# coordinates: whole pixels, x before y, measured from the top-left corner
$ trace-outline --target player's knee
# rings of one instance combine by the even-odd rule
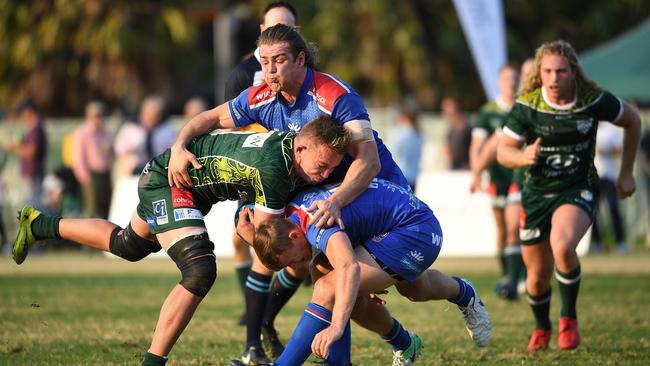
[[[334,301],[335,289],[334,276],[330,275],[326,275],[315,281],[314,286],[312,297],[312,301],[326,307],[329,305],[333,305]]]
[[[182,277],[180,284],[186,289],[193,294],[200,297],[205,297],[209,291],[217,277],[217,273],[216,262],[214,254],[214,245],[208,238],[206,233],[199,235],[195,235],[181,239],[172,245],[168,250],[168,254],[180,270]]]
[[[140,260],[152,253],[157,252],[161,249],[160,245],[157,243],[138,236],[133,230],[130,224],[124,229],[117,227],[112,231],[109,243],[109,249],[111,253],[122,258],[132,262],[135,262]]]

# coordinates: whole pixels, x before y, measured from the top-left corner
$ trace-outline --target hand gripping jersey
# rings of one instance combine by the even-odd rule
[[[354,245],[382,234],[401,228],[409,228],[414,231],[424,222],[437,220],[428,206],[417,198],[413,193],[404,188],[386,180],[374,179],[365,191],[350,204],[342,209],[341,217],[345,227],[345,231]],[[288,218],[300,226],[311,245],[322,251],[326,250],[328,238],[334,233],[341,230],[339,226],[334,226],[330,228],[318,228],[314,225],[309,225],[309,214],[306,210],[314,201],[327,199],[339,186],[339,184],[312,187],[297,194],[288,205],[286,213]]]
[[[286,103],[280,94],[274,93],[266,83],[248,88],[237,97],[229,102],[230,112],[236,126],[241,127],[257,122],[269,130],[290,131],[298,132],[306,124],[317,116],[325,114],[342,124],[355,120],[369,120],[368,114],[359,95],[346,84],[331,75],[307,69],[307,73],[299,94],[295,102],[291,104]],[[389,180],[404,186],[409,186],[401,171],[394,161],[391,154],[378,136],[377,132],[373,131],[378,150],[381,166],[381,170],[377,177]],[[344,176],[352,160],[348,155],[332,175],[340,181]]]
[[[203,212],[216,202],[241,199],[248,203],[255,204],[255,208],[269,213],[282,214],[291,191],[303,183],[296,174],[294,164],[293,145],[295,133],[271,131],[266,133],[225,132],[202,136],[193,140],[188,146],[188,150],[194,154],[203,167],[199,170],[190,167],[189,172],[194,187],[189,191],[197,205],[200,205]],[[167,168],[170,150],[151,161],[140,179],[140,187],[153,189],[167,185]]]
[[[537,193],[551,193],[561,191],[578,184],[584,184],[593,188],[599,180],[594,166],[595,143],[598,121],[608,121],[615,123],[623,113],[623,106],[620,100],[609,92],[593,89],[577,90],[577,98],[573,103],[561,106],[551,104],[545,96],[542,87],[520,96],[507,119],[504,132],[511,137],[529,144],[541,136],[541,152],[537,163],[526,169],[523,187]]]

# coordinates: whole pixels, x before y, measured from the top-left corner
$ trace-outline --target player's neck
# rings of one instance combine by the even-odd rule
[[[305,67],[300,69],[297,73],[298,75],[293,79],[297,82],[288,85],[280,92],[283,98],[288,104],[292,104],[296,101],[299,96],[300,92],[305,80],[307,73],[307,68]]]

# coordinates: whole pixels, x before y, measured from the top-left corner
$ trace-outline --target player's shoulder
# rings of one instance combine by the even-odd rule
[[[319,105],[320,106],[331,112],[337,100],[345,95],[353,92],[351,88],[344,82],[332,75],[323,72],[313,71],[313,79],[312,86],[310,91],[313,95]]]
[[[270,86],[266,83],[262,83],[261,85],[249,87],[248,92],[248,103],[251,109],[263,106],[274,101],[276,97],[276,93],[271,90]]]

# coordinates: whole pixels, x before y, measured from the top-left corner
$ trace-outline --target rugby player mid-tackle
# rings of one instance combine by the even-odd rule
[[[221,201],[243,199],[254,204],[257,212],[254,224],[258,225],[265,220],[282,215],[291,191],[303,183],[314,184],[325,179],[341,161],[349,143],[349,135],[345,128],[325,116],[321,116],[304,126],[300,133],[271,131],[267,133],[221,133],[199,137],[187,145],[187,149],[202,163],[203,169],[189,168],[188,173],[193,184],[191,189],[169,186],[167,172],[170,150],[152,159],[143,170],[138,183],[139,203],[129,225],[123,229],[109,221],[101,219],[69,219],[45,215],[30,206],[23,207],[19,215],[20,227],[13,249],[14,260],[19,264],[24,261],[31,246],[37,241],[50,238],[70,240],[111,253],[130,261],[137,261],[162,248],[177,265],[182,277],[180,283],[174,287],[162,306],[151,345],[141,365],[164,365],[172,347],[190,320],[196,308],[209,291],[216,277],[216,266],[213,243],[209,240],[203,217],[214,204]]]

